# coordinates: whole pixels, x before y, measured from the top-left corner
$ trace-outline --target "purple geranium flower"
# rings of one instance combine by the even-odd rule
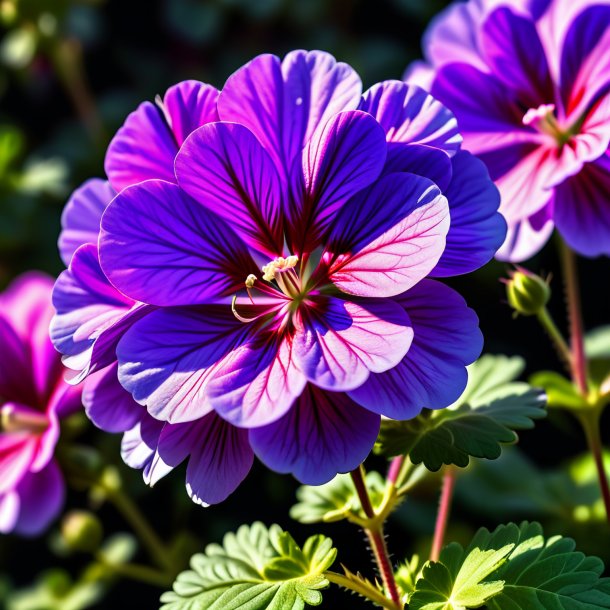
[[[63,381],[65,370],[49,339],[48,330],[53,311],[51,304],[52,279],[42,274],[30,273],[17,278],[0,296],[0,333],[2,344],[0,358],[0,533],[14,532],[26,535],[34,535],[42,532],[57,515],[62,507],[65,493],[63,477],[54,457],[55,448],[59,435],[59,420],[81,408],[80,389],[72,387]]]
[[[454,115],[421,89],[394,80],[376,85],[363,95],[357,73],[325,53],[295,51],[282,60],[270,55],[259,56],[236,72],[215,97],[207,85],[191,83],[180,104],[167,103],[184,84],[171,88],[157,108],[146,103],[130,116],[109,147],[105,164],[110,182],[87,182],[68,204],[60,243],[71,266],[58,280],[54,298],[58,313],[52,330],[55,343],[82,378],[93,371],[94,390],[85,393],[89,415],[103,428],[124,431],[124,457],[153,480],[190,455],[186,484],[196,501],[217,502],[238,486],[252,464],[253,452],[273,470],[292,473],[301,481],[315,485],[356,467],[367,455],[376,439],[381,414],[405,420],[425,408],[443,408],[455,400],[466,385],[466,367],[482,350],[476,317],[456,292],[431,278],[470,272],[487,262],[504,239],[505,224],[497,209],[500,200],[483,164],[460,148]],[[116,376],[137,402],[126,399],[116,384]]]
[[[508,237],[498,257],[512,261],[521,261],[535,254],[546,242],[555,226],[573,250],[587,256],[610,254],[610,83],[610,3],[606,0],[472,0],[466,3],[455,3],[433,21],[424,42],[428,65],[417,64],[407,71],[405,79],[426,87],[456,114],[466,147],[485,162],[502,195],[501,210],[509,222]]]

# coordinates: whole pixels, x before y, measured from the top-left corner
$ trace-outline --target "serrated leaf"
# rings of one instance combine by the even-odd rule
[[[408,602],[412,594],[415,590],[416,583],[420,576],[422,568],[419,557],[418,555],[414,555],[409,562],[405,562],[399,565],[394,575],[395,577],[396,583],[401,593],[401,597],[404,602]]]
[[[469,368],[469,382],[464,393],[454,405],[443,410],[427,412],[412,420],[401,422],[384,420],[375,450],[389,456],[407,454],[413,463],[423,463],[428,469],[436,471],[444,464],[452,464],[462,467],[468,466],[470,457],[497,459],[502,451],[501,445],[517,442],[518,437],[515,431],[533,427],[535,420],[545,416],[543,392],[524,383],[511,381],[523,368],[523,359],[486,355]]]
[[[267,610],[301,610],[307,605],[319,605],[323,599],[320,590],[329,584],[323,574],[335,560],[336,552],[330,539],[320,535],[310,537],[301,550],[290,534],[276,525],[267,528],[259,521],[250,526],[241,526],[235,534],[230,533],[225,536],[222,545],[209,544],[204,553],[195,555],[191,561],[191,570],[182,573],[177,577],[172,591],[164,593],[161,598],[162,610]]]
[[[601,578],[604,568],[603,563],[597,557],[588,557],[576,551],[574,540],[557,536],[545,540],[540,524],[523,522],[520,526],[513,524],[498,527],[493,533],[481,528],[466,549],[455,543],[448,545],[441,553],[439,561],[427,564],[411,598],[409,610],[455,610],[480,607],[484,603],[489,610],[602,610],[610,607],[610,578]]]
[[[297,498],[299,502],[292,507],[290,513],[292,518],[302,523],[333,522],[347,518],[353,514],[364,517],[361,511],[361,505],[351,478],[349,474],[340,474],[324,485],[318,486],[303,485],[297,491]],[[366,482],[373,507],[377,507],[382,501],[385,490],[385,480],[379,473],[371,471],[366,474]]]

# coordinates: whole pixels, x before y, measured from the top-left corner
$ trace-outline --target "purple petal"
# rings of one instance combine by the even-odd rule
[[[586,164],[580,173],[556,187],[554,200],[555,206],[554,219],[558,230],[571,248],[583,255],[593,257],[603,255],[610,255],[610,202],[608,198],[610,191],[610,154],[607,153],[595,162]]]
[[[144,479],[147,482],[156,453],[159,439],[162,430],[167,424],[157,420],[152,417],[142,408],[142,416],[139,422],[134,425],[134,427],[124,433],[121,445],[121,456],[124,462],[132,468],[144,470]],[[167,467],[165,473],[166,474],[173,468]],[[158,480],[162,477],[158,475]]]
[[[422,144],[441,149],[452,155],[459,149],[462,140],[455,116],[442,104],[428,93],[417,86],[398,81],[385,81],[375,85],[364,93],[359,109],[369,113],[378,121],[386,133],[387,142],[410,144]]]
[[[560,79],[562,95],[567,114],[579,118],[593,102],[610,91],[610,55],[608,51],[610,44],[610,31],[608,27],[610,20],[610,6],[589,6],[572,21],[564,39],[561,57]]]
[[[198,129],[183,146],[176,159],[176,173],[179,184],[188,194],[203,205],[209,211],[217,214],[230,224],[231,228],[250,246],[273,257],[282,253],[284,244],[282,211],[283,193],[273,162],[252,133],[241,125],[230,123],[215,123]]]
[[[215,87],[195,80],[188,80],[179,83],[169,88],[164,96],[162,106],[168,124],[178,147],[180,147],[189,135],[199,127],[218,120],[217,103],[219,92]]]
[[[95,425],[106,432],[114,433],[127,431],[134,427],[142,417],[143,407],[134,401],[132,397],[120,384],[117,377],[118,371],[118,362],[92,375],[85,381],[82,398],[86,414]]]
[[[383,131],[370,115],[359,111],[351,111],[338,114],[317,130],[303,152],[302,158],[295,163],[291,180],[293,189],[292,206],[290,210],[291,236],[297,251],[318,244],[339,211],[351,197],[374,182],[379,176],[384,166],[386,155],[386,144]]]
[[[3,401],[7,401],[31,404],[37,404],[37,398],[32,377],[31,364],[29,360],[27,346],[15,332],[13,327],[3,314],[0,314],[0,340],[2,347],[0,351],[0,395]]]
[[[443,193],[448,199],[451,221],[445,249],[438,263],[430,275],[438,277],[452,276],[471,272],[489,262],[506,237],[506,220],[497,212],[500,202],[499,192],[491,180],[484,164],[468,152],[460,151],[452,159],[453,170],[451,183]]]
[[[5,534],[12,532],[18,519],[19,513],[19,495],[13,490],[0,494],[0,533]]]
[[[247,475],[252,465],[254,454],[248,442],[248,431],[234,427],[215,414],[212,413],[192,424],[166,425],[159,438],[158,456],[165,463],[174,468],[190,454],[186,475],[187,491],[193,501],[204,506],[220,503],[234,491]]]
[[[349,393],[350,397],[367,409],[394,419],[408,419],[414,417],[424,408],[441,409],[454,402],[464,390],[467,380],[466,366],[479,357],[483,344],[482,335],[478,327],[478,319],[459,294],[450,288],[436,281],[424,280],[412,289],[396,298],[396,302],[407,312],[413,327],[414,335],[412,345],[404,358],[395,368],[380,374],[371,375],[365,384]]]
[[[102,220],[102,233],[100,239],[100,262],[105,274],[117,288],[135,300],[162,306],[185,305],[216,301],[242,287],[247,275],[257,270],[243,243],[224,222],[212,215],[200,204],[189,197],[177,186],[160,180],[152,180],[126,189],[118,195],[108,207]]]
[[[341,111],[356,109],[361,93],[361,83],[357,74],[346,64],[337,61],[329,54],[318,51],[295,51],[288,54],[282,62],[274,55],[260,55],[241,68],[228,79],[219,98],[218,105],[221,120],[240,123],[252,131],[272,158],[282,178],[287,179],[294,161],[319,125],[323,125],[333,116]]]
[[[38,449],[38,439],[33,435],[26,432],[21,433],[0,433],[0,471],[3,475],[0,478],[0,494],[8,492],[17,485],[22,478],[26,476],[34,460]],[[19,412],[30,412],[33,410],[16,403],[6,403],[6,406],[14,409]]]
[[[101,217],[108,204],[116,194],[114,190],[107,181],[96,178],[87,181],[74,191],[63,210],[61,221],[62,229],[59,239],[58,245],[62,261],[68,266],[75,251],[83,244],[97,244],[100,228]]]
[[[433,182],[443,191],[448,187],[452,176],[452,168],[451,157],[441,149],[431,147],[426,145],[416,144],[389,143],[387,160],[383,171],[384,175],[400,172],[410,173],[427,178]]]
[[[19,515],[13,531],[21,535],[34,536],[43,532],[58,515],[64,503],[65,487],[61,472],[56,462],[52,461],[40,472],[30,474],[22,480],[16,490],[19,497]]]
[[[150,413],[156,418],[175,423],[195,420],[208,413],[212,407],[208,398],[207,388],[222,360],[247,339],[253,329],[235,319],[229,306],[210,306],[203,308],[181,308],[155,311],[133,325],[120,340],[117,350],[120,382],[133,396],[136,401],[145,405]]]
[[[56,314],[51,323],[50,334],[56,349],[66,356],[65,363],[69,368],[89,370],[92,360],[92,349],[97,340],[106,330],[112,333],[115,328],[134,306],[134,302],[116,290],[109,282],[100,267],[96,245],[86,244],[78,249],[71,260],[70,267],[60,275],[53,290],[53,304],[56,310]],[[110,350],[102,351],[98,350],[95,361],[96,366],[105,366],[115,359]]]
[[[265,335],[261,333],[255,340],[247,342],[235,350],[216,370],[209,389],[210,399],[216,411],[225,419],[235,425],[248,428],[264,425],[277,420],[289,410],[295,399],[302,391],[306,383],[305,375],[295,366],[293,345],[289,338],[282,339],[272,335]]]
[[[408,351],[413,335],[410,321],[402,309],[390,300],[378,300],[355,302],[344,301],[331,297],[324,304],[323,310],[319,312],[308,310],[303,312],[301,321],[295,323],[297,328],[294,340],[294,357],[299,367],[311,382],[322,388],[335,391],[350,390],[362,384],[368,377],[370,372],[382,372],[396,365]]]
[[[335,255],[330,258],[329,277],[334,284],[344,292],[360,296],[393,296],[405,291],[425,277],[436,265],[445,247],[445,238],[450,226],[449,208],[446,200],[435,185],[427,179],[410,174],[391,174],[381,179],[370,188],[351,200],[343,209],[332,229],[328,249]]]
[[[270,425],[250,430],[250,442],[257,456],[271,469],[281,473],[292,473],[300,482],[311,485],[319,485],[327,482],[338,473],[348,472],[358,467],[371,451],[379,431],[380,417],[357,405],[346,394],[323,391],[309,384],[291,410],[280,420]]]

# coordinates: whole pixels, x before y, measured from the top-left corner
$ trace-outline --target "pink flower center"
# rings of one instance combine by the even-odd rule
[[[536,108],[531,108],[523,115],[522,123],[535,129],[540,132],[552,136],[559,146],[563,146],[572,136],[575,132],[574,129],[564,128],[560,125],[555,114],[555,104],[543,104]]]
[[[0,408],[0,431],[10,433],[22,433],[24,432],[37,435],[43,433],[47,430],[49,423],[47,416],[43,414],[30,409],[17,407],[13,404],[6,404]]]

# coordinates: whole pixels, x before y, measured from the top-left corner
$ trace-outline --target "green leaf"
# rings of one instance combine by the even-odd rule
[[[302,523],[331,522],[342,520],[354,515],[364,518],[359,500],[351,478],[349,474],[340,474],[324,485],[318,486],[303,485],[297,491],[297,498],[299,502],[292,507],[290,514],[292,518]],[[377,508],[383,499],[385,488],[385,480],[379,473],[372,471],[366,474],[366,482],[373,507]]]
[[[408,602],[416,587],[416,583],[420,576],[422,568],[419,555],[414,555],[409,562],[405,562],[399,565],[394,575],[397,584],[401,593],[401,599]]]
[[[588,557],[576,551],[574,540],[557,536],[545,540],[540,524],[523,522],[520,526],[513,524],[500,526],[493,533],[484,528],[480,529],[466,549],[455,542],[444,548],[438,562],[431,562],[426,565],[410,601],[409,610],[460,610],[464,608],[477,608],[484,604],[490,610],[600,610],[610,607],[610,579],[601,577],[604,569],[603,563],[597,557]]]
[[[535,386],[543,388],[547,396],[547,404],[549,407],[570,408],[577,409],[589,407],[588,403],[580,394],[576,387],[566,378],[558,373],[551,371],[542,371],[536,373],[530,377],[530,383]]]
[[[511,381],[523,370],[523,360],[516,357],[486,355],[469,367],[469,382],[463,394],[455,404],[443,410],[426,412],[414,419],[402,422],[387,420],[383,421],[376,449],[381,454],[392,456],[406,453],[415,464],[422,463],[430,470],[436,471],[444,464],[452,464],[462,467],[468,466],[470,457],[497,459],[502,451],[501,445],[515,443],[518,439],[516,430],[533,428],[534,420],[545,416],[544,393],[522,382]]]
[[[223,545],[213,544],[207,546],[204,554],[196,554],[191,561],[191,570],[181,573],[177,578],[171,592],[166,592],[161,598],[162,610],[272,610],[301,610],[307,605],[319,605],[322,601],[320,590],[329,585],[323,573],[332,565],[337,555],[330,539],[320,535],[310,537],[301,550],[290,534],[276,525],[267,528],[259,521],[250,526],[241,526],[235,534],[229,533],[224,537]]]

